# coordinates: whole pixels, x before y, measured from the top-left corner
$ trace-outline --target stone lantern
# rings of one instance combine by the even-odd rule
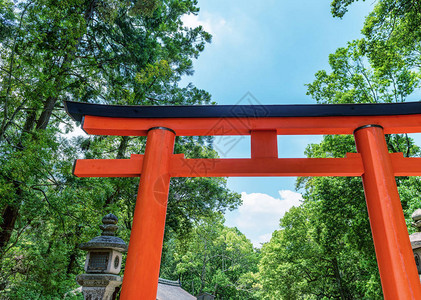
[[[76,279],[78,283],[82,286],[82,291],[86,300],[111,300],[115,291],[122,283],[122,277],[118,276],[121,269],[122,257],[122,253],[127,251],[127,244],[120,238],[115,236],[115,232],[118,228],[117,224],[118,218],[112,214],[107,214],[102,220],[103,225],[100,225],[102,232],[101,236],[97,236],[88,242],[80,244],[79,248],[88,252],[85,264],[85,274],[78,275]]]
[[[412,225],[417,228],[417,232],[414,233],[410,235],[410,240],[418,272],[421,281],[421,209],[417,209],[411,216],[414,222],[413,221]]]

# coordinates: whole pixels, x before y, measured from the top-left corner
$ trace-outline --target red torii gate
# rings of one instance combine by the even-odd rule
[[[137,177],[141,176],[122,288],[121,299],[138,299],[155,300],[157,289],[170,177],[280,176],[362,176],[363,183],[379,270],[385,299],[421,299],[421,286],[417,272],[394,176],[421,176],[421,158],[404,158],[402,153],[389,153],[383,134],[421,132],[421,102],[386,104],[288,105],[186,106],[118,106],[65,102],[66,111],[75,120],[82,122],[82,127],[88,134],[130,136],[148,136],[144,155],[133,154],[130,159],[85,159],[75,161],[74,175],[81,177]],[[358,153],[348,153],[345,158],[278,158],[277,145],[277,135],[304,135],[354,134]],[[251,135],[251,159],[185,159],[183,154],[173,154],[175,135],[184,136]]]

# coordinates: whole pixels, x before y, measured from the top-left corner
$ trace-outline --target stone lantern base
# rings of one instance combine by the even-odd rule
[[[122,284],[122,277],[117,275],[107,274],[82,274],[77,276],[76,281],[82,286],[82,290],[85,300],[111,300],[114,292],[116,288]]]

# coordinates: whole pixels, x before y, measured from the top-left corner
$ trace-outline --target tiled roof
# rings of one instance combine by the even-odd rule
[[[186,291],[181,288],[181,284],[177,281],[173,281],[159,278],[158,285],[157,296],[157,300],[196,300],[196,297],[193,296]]]

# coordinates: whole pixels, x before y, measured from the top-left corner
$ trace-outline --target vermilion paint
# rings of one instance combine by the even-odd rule
[[[384,134],[421,132],[421,114],[409,115],[379,116],[284,117],[258,118],[121,118],[85,116],[83,128],[89,134],[147,136],[145,155],[132,155],[131,159],[101,160],[76,160],[74,175],[82,177],[141,177],[122,289],[121,300],[136,299],[155,300],[156,296],[170,177],[280,176],[362,176],[381,280],[385,299],[421,299],[421,287],[414,261],[394,176],[421,176],[421,158],[404,158],[402,153],[388,153]],[[373,126],[361,128],[354,132],[358,153],[350,153],[344,158],[277,158],[277,135],[312,134],[352,134],[355,129],[368,124],[377,124]],[[185,159],[183,154],[173,154],[175,133],[165,128],[149,129],[153,127],[168,127],[181,136],[206,135],[251,135],[251,159]]]
[[[149,128],[161,126],[170,128],[176,132],[178,136],[207,136],[230,135],[250,135],[252,130],[276,130],[278,135],[315,135],[338,134],[352,134],[355,129],[366,124],[376,124],[381,125],[384,129],[385,134],[400,133],[410,133],[421,132],[421,114],[414,115],[382,116],[310,117],[282,117],[260,118],[173,118],[164,119],[144,118],[120,118],[89,116],[85,116],[83,127],[88,134],[107,135],[138,136],[145,136]]]
[[[354,134],[358,152],[361,154],[364,170],[362,177],[370,222],[380,275],[385,299],[421,299],[421,287],[407,230],[400,200],[394,175],[393,166],[390,157],[382,128],[376,126],[358,129]]]
[[[142,173],[138,195],[134,214],[132,227],[121,295],[120,299],[132,300],[136,299],[155,300],[156,298],[163,240],[169,187],[170,182],[169,169],[170,159],[173,152],[175,136],[174,132],[164,129],[153,129],[148,132],[144,163],[142,167]]]

